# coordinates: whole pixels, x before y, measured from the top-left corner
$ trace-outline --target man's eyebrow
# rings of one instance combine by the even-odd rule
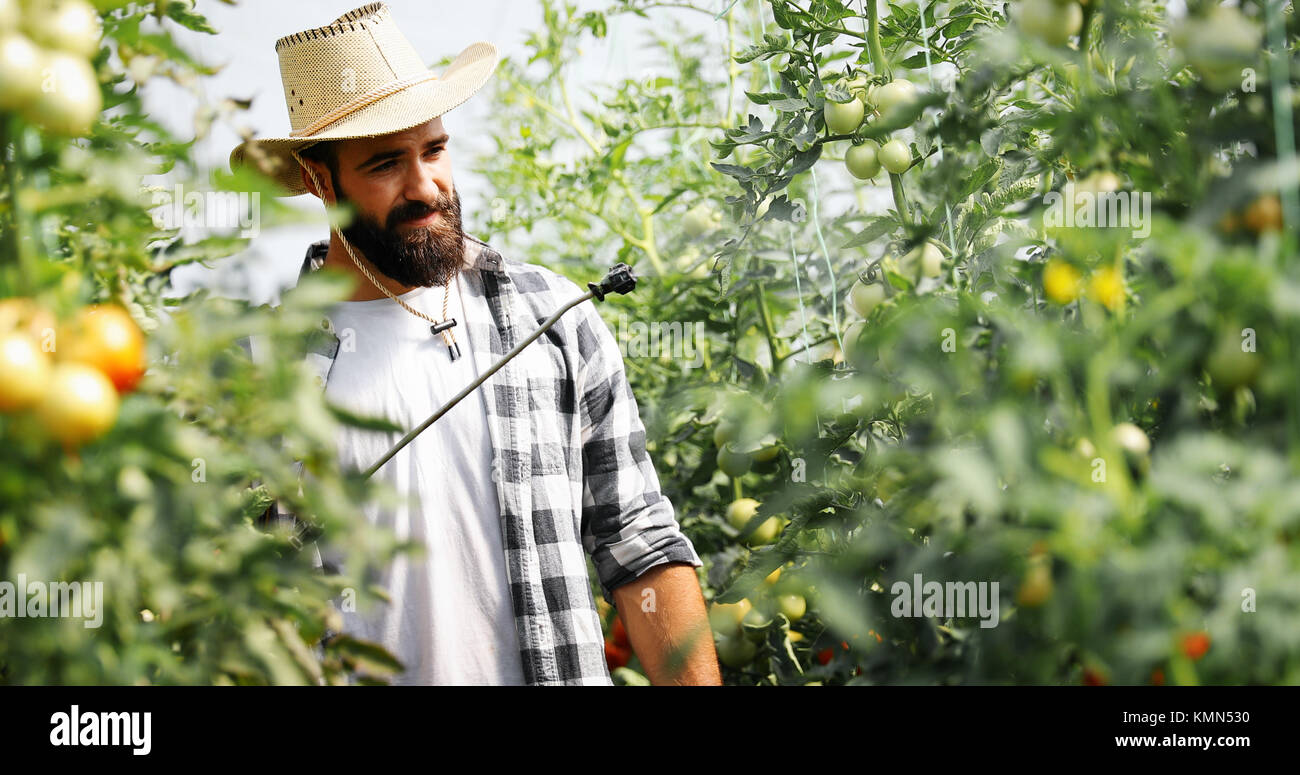
[[[392,159],[401,157],[404,153],[402,150],[394,149],[395,150],[383,151],[373,154],[354,168],[359,171],[363,169],[383,162]],[[450,138],[449,134],[445,133],[432,139],[425,144],[424,148],[427,150],[436,146],[448,143]]]

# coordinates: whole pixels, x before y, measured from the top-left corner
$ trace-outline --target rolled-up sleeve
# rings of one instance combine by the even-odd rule
[[[605,599],[612,602],[612,590],[634,580],[653,567],[668,563],[688,563],[698,568],[703,564],[690,541],[680,530],[672,503],[661,493],[657,473],[646,450],[646,434],[616,340],[591,303],[582,306],[578,335],[583,363],[580,400],[583,477],[582,533],[584,548],[592,558]]]

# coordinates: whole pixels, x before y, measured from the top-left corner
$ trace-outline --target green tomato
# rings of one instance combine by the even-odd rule
[[[1142,429],[1131,423],[1119,423],[1112,430],[1112,440],[1127,453],[1138,457],[1145,456],[1150,450],[1150,440]]]
[[[844,357],[850,365],[857,366],[865,363],[859,342],[865,330],[866,324],[862,319],[849,324],[844,333],[842,339],[845,350]]]
[[[756,608],[752,608],[746,614],[742,621],[742,627],[749,628],[767,628],[771,623],[771,619],[765,615]]]
[[[745,637],[738,635],[731,635],[720,638],[717,642],[717,653],[722,664],[735,669],[741,669],[750,664],[756,656],[757,648],[755,644]]]
[[[1174,41],[1187,61],[1211,89],[1222,92],[1239,86],[1242,80],[1242,69],[1256,65],[1262,33],[1259,27],[1235,7],[1215,5],[1204,17],[1188,19],[1173,35]]]
[[[689,210],[685,215],[683,221],[683,228],[689,238],[697,238],[717,227],[721,219],[709,204],[702,203]]]
[[[874,104],[881,114],[883,119],[888,120],[894,115],[911,107],[916,100],[918,91],[916,86],[911,82],[905,79],[896,79],[878,87],[873,94]]]
[[[831,134],[849,134],[856,130],[862,123],[865,113],[865,107],[861,99],[855,97],[847,103],[837,103],[829,101],[825,103],[824,112],[826,123]]]
[[[864,102],[864,107],[867,102],[866,98],[869,88],[868,76],[860,74],[844,82],[844,86],[852,94]]]
[[[1244,351],[1239,337],[1230,333],[1219,339],[1206,364],[1209,372],[1216,388],[1225,392],[1253,383],[1257,376],[1261,366],[1259,357],[1256,353]]]
[[[846,153],[845,158],[847,170],[855,177],[861,179],[870,179],[878,175],[881,169],[881,164],[878,157],[879,146],[871,141],[866,141],[859,145],[853,146]]]
[[[1054,46],[1065,45],[1071,37],[1079,33],[1082,27],[1082,10],[1078,3],[1073,0],[1022,0],[1019,5],[1019,26],[1023,32]]]
[[[747,537],[747,542],[752,546],[760,546],[770,543],[775,540],[780,533],[782,528],[782,524],[779,518],[774,516],[769,518],[756,527],[752,533]]]
[[[17,34],[9,34],[0,39],[0,109],[19,109],[28,105],[40,95],[42,79],[42,55],[39,49],[26,38]]]
[[[888,172],[895,174],[903,174],[910,168],[912,161],[911,153],[907,146],[900,140],[895,139],[888,142],[880,148],[878,155],[879,161]]]
[[[40,96],[24,110],[28,118],[51,132],[81,137],[89,132],[102,108],[102,97],[95,73],[86,60],[71,54],[57,52],[48,56]]]
[[[713,436],[714,445],[720,449],[735,441],[739,432],[739,428],[735,422],[727,419],[720,419],[715,426]]]
[[[852,347],[862,336],[865,331],[866,326],[866,322],[862,320],[858,320],[849,324],[842,336],[846,346]]]
[[[1119,191],[1123,185],[1123,181],[1114,172],[1099,170],[1074,183],[1074,191],[1076,195],[1086,192],[1091,193],[1094,197],[1100,194]]]
[[[780,452],[779,444],[771,443],[760,447],[753,453],[754,462],[764,463],[769,462],[777,458]]]
[[[805,598],[799,595],[780,595],[777,600],[779,610],[789,621],[794,622],[799,621],[806,613],[807,607]]]
[[[717,455],[717,464],[720,470],[732,478],[738,478],[748,472],[752,464],[752,458],[749,454],[735,450],[732,444],[727,444],[720,448]]]
[[[101,37],[100,20],[94,8],[81,0],[60,0],[50,9],[29,14],[26,26],[32,38],[46,47],[64,51],[86,58],[91,58],[98,51]]]
[[[850,303],[854,310],[864,319],[868,318],[877,306],[886,299],[886,291],[882,283],[872,283],[868,284],[858,280],[851,289],[849,296]]]
[[[732,527],[738,530],[743,529],[758,511],[760,504],[756,499],[746,497],[735,500],[727,507],[726,514],[728,522]]]
[[[942,271],[943,254],[937,246],[927,241],[924,245],[915,247],[903,258],[902,265],[903,271],[913,278],[930,277],[938,277]]]

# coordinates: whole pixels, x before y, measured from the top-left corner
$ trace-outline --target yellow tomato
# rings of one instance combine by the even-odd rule
[[[709,610],[709,619],[712,629],[720,635],[733,635],[739,632],[741,623],[753,607],[748,599],[743,599],[739,602],[730,604],[722,603],[714,603]]]
[[[1080,273],[1068,262],[1058,259],[1052,259],[1047,263],[1043,273],[1043,285],[1046,296],[1053,302],[1064,305],[1071,303],[1078,298],[1082,290],[1082,279]]]
[[[95,439],[111,428],[117,417],[119,399],[112,383],[96,369],[80,363],[60,363],[54,367],[47,394],[37,409],[48,434],[68,446],[74,446]]]
[[[1091,298],[1111,310],[1119,309],[1123,305],[1125,298],[1125,292],[1122,272],[1116,266],[1105,266],[1094,273],[1089,283],[1089,294]]]
[[[14,411],[30,407],[38,403],[48,388],[51,368],[49,358],[29,335],[20,331],[0,335],[0,411]]]

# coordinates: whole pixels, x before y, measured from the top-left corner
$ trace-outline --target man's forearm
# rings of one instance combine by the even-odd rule
[[[654,685],[721,685],[721,677],[704,601],[694,567],[686,564],[670,563],[652,568],[637,579],[613,590],[614,602],[621,616],[633,649]]]

